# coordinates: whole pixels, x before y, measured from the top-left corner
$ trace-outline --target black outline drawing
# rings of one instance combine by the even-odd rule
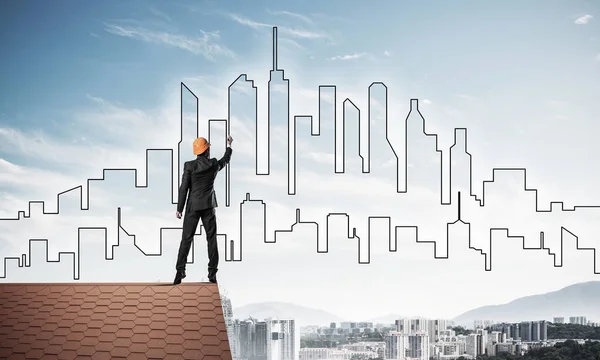
[[[254,92],[255,108],[254,114],[255,132],[255,150],[256,148],[255,160],[256,174],[258,175],[258,106],[258,94],[257,92],[258,88],[254,85],[254,80],[248,79],[247,74],[243,73],[234,81],[228,86],[228,100],[227,123],[227,136],[231,136],[230,124],[231,126],[231,89],[233,85],[243,78],[243,81],[250,84]],[[230,164],[228,163],[226,167],[226,207],[230,207],[230,199],[231,189],[230,185],[231,175]]]
[[[250,84],[254,92],[256,135],[256,175],[270,175],[271,81],[275,72],[280,72],[283,80],[287,85],[288,136],[288,195],[296,195],[297,168],[296,155],[297,119],[311,118],[311,136],[321,136],[322,89],[333,89],[334,161],[334,174],[345,174],[345,128],[346,116],[345,106],[349,103],[358,111],[359,143],[358,155],[362,158],[362,173],[370,173],[371,141],[371,125],[372,87],[380,84],[385,90],[385,112],[386,140],[396,159],[396,193],[408,193],[408,132],[404,136],[405,157],[403,190],[401,186],[399,172],[400,168],[399,157],[390,140],[388,108],[388,87],[382,82],[374,82],[368,87],[367,142],[365,146],[361,140],[361,122],[360,109],[347,97],[342,103],[343,114],[339,119],[337,115],[337,89],[335,85],[319,85],[319,117],[311,115],[297,115],[290,117],[290,87],[283,70],[278,67],[277,38],[277,27],[273,27],[273,67],[268,85],[267,148],[267,173],[258,173],[258,138],[259,130],[258,107],[258,88],[246,74],[241,74],[228,88],[228,102],[227,119],[208,119],[208,138],[210,142],[212,122],[226,122],[226,136],[231,132],[231,88],[240,79]],[[541,230],[539,246],[525,246],[525,236],[510,234],[509,228],[495,227],[489,229],[489,252],[476,247],[471,243],[471,224],[463,219],[461,191],[457,191],[457,220],[446,223],[446,255],[439,255],[438,241],[420,240],[418,226],[408,225],[393,225],[390,216],[369,216],[367,234],[362,240],[358,235],[356,227],[352,227],[348,213],[330,213],[325,216],[326,230],[324,239],[319,238],[319,223],[315,221],[300,221],[300,208],[296,208],[296,221],[289,230],[275,230],[272,242],[267,234],[267,203],[259,199],[250,199],[250,193],[246,193],[246,198],[240,202],[240,232],[238,244],[226,234],[217,234],[218,239],[225,243],[225,261],[230,262],[242,262],[243,244],[248,240],[243,238],[243,205],[249,202],[258,202],[263,208],[263,243],[277,243],[277,233],[293,232],[295,226],[301,224],[316,224],[316,249],[318,254],[329,252],[329,223],[333,216],[345,216],[348,228],[347,239],[357,239],[359,264],[370,264],[371,252],[371,220],[384,218],[389,220],[389,252],[398,252],[398,229],[413,229],[416,243],[433,244],[434,259],[450,259],[450,225],[461,224],[468,226],[468,248],[485,257],[485,271],[492,271],[493,233],[503,231],[509,239],[521,238],[523,250],[540,250],[553,257],[553,267],[563,267],[565,232],[575,238],[575,250],[592,252],[594,260],[594,274],[600,274],[597,264],[597,248],[580,246],[578,236],[561,225],[560,243],[558,251],[553,251],[545,244],[545,232]],[[169,152],[171,161],[171,205],[176,204],[175,192],[181,180],[181,147],[184,136],[184,91],[188,91],[196,100],[196,136],[199,136],[199,99],[182,81],[180,85],[181,107],[180,112],[181,128],[176,161],[172,149],[146,149],[145,185],[138,185],[138,170],[131,168],[111,168],[103,169],[101,178],[88,179],[84,197],[82,184],[58,194],[56,211],[46,211],[46,204],[42,201],[28,201],[28,211],[17,211],[17,217],[0,219],[17,221],[31,216],[32,205],[41,205],[41,215],[59,215],[61,196],[79,190],[80,211],[90,210],[90,183],[97,181],[104,181],[108,172],[134,172],[134,188],[148,188],[149,160],[152,152]],[[117,207],[116,245],[111,245],[112,254],[108,252],[109,227],[78,227],[77,252],[58,252],[58,260],[49,260],[48,239],[29,239],[29,254],[23,254],[19,257],[4,257],[4,274],[1,278],[6,278],[7,262],[16,260],[18,267],[31,267],[31,249],[33,242],[45,242],[46,262],[53,263],[73,254],[73,274],[75,281],[80,279],[80,262],[81,234],[87,231],[104,231],[105,260],[114,260],[114,249],[120,245],[120,232],[133,237],[134,246],[145,256],[162,256],[163,230],[181,230],[181,227],[160,227],[160,249],[158,254],[144,252],[136,243],[136,235],[128,232],[122,222],[121,208]],[[523,191],[535,193],[536,213],[569,212],[584,208],[600,210],[600,206],[575,206],[566,209],[563,202],[551,201],[547,209],[539,207],[537,189],[527,188],[527,172],[525,168],[492,168],[492,180],[483,180],[483,192],[479,197],[473,192],[472,156],[468,151],[468,133],[466,128],[455,128],[454,133],[454,144],[448,148],[450,161],[449,194],[453,193],[452,155],[454,151],[464,151],[469,160],[469,184],[468,199],[476,201],[481,208],[485,205],[486,185],[496,181],[496,173],[504,172],[523,173]],[[440,158],[440,177],[444,168],[443,150],[439,149],[438,135],[426,133],[425,120],[418,107],[418,99],[410,99],[410,110],[405,119],[405,131],[412,113],[415,110],[423,121],[423,135],[435,138],[435,150]],[[226,207],[230,207],[230,164],[226,171]],[[441,206],[452,205],[452,195],[449,202],[444,202],[444,178],[440,183],[440,202]],[[361,241],[367,241],[367,261],[361,261]],[[337,163],[337,146],[342,142],[342,163]],[[457,139],[460,132],[464,135],[463,144],[464,148],[460,149]],[[178,182],[173,179],[175,161],[177,165]],[[337,137],[337,126],[342,126],[342,140]],[[202,235],[202,225],[200,225],[195,236]],[[392,240],[391,231],[393,226],[395,234]],[[192,260],[187,263],[194,263],[192,247]]]

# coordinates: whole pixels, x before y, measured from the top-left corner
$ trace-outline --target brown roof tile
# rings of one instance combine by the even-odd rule
[[[127,284],[69,284],[15,284],[5,283],[0,285],[0,358],[18,359],[22,358],[67,359],[85,358],[98,359],[126,358],[131,359],[231,359],[220,297],[217,285],[206,283],[184,283],[180,285],[131,283]]]

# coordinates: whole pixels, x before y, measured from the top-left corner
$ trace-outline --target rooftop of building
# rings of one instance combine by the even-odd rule
[[[177,286],[157,283],[0,283],[0,358],[89,359],[231,359],[230,351],[218,286],[210,283],[183,283]]]

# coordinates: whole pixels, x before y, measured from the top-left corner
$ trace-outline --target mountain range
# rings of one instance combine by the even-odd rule
[[[565,317],[567,323],[570,316],[584,316],[593,321],[600,321],[600,281],[593,281],[571,285],[556,291],[519,298],[505,304],[491,305],[484,306],[467,311],[453,319],[457,325],[472,327],[475,320],[493,320],[497,322],[515,322],[533,320],[547,320],[552,321],[553,317]],[[271,317],[277,318],[294,318],[300,326],[313,325],[328,325],[332,322],[350,321],[330,312],[289,303],[277,302],[264,302],[246,305],[238,308],[234,308],[233,314],[236,319],[245,319],[252,317],[261,320]],[[376,323],[393,324],[395,320],[404,316],[396,314],[391,314],[367,320]]]
[[[262,303],[256,303],[243,306],[233,309],[233,317],[239,319],[245,319],[252,317],[261,321],[270,317],[283,319],[288,318],[295,319],[300,326],[315,325],[328,325],[332,322],[338,323],[344,320],[338,316],[326,311],[307,307],[289,303],[277,302],[266,302]]]
[[[586,316],[589,320],[600,321],[600,281],[593,281],[571,285],[556,291],[541,294],[522,297],[505,304],[484,306],[466,312],[453,319],[457,325],[472,326],[474,320],[488,320],[512,322],[535,320],[547,320],[552,321],[554,317],[565,317],[567,322],[569,316]]]

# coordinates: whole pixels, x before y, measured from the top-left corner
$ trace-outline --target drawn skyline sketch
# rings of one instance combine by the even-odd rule
[[[585,203],[576,197],[586,180],[575,181],[567,188],[544,182],[537,162],[525,164],[529,150],[536,152],[539,144],[517,151],[512,163],[498,163],[498,153],[509,154],[519,147],[490,125],[487,137],[478,124],[455,123],[457,112],[440,110],[420,89],[413,96],[407,87],[398,92],[398,82],[369,74],[349,81],[333,71],[319,80],[301,78],[293,66],[300,61],[291,56],[289,24],[255,30],[261,60],[236,73],[243,64],[223,72],[223,79],[179,76],[178,86],[169,85],[173,106],[151,120],[135,110],[115,118],[116,123],[101,123],[98,114],[81,134],[90,149],[78,155],[71,144],[40,139],[40,147],[52,145],[61,150],[44,154],[34,148],[31,159],[55,156],[54,162],[64,161],[64,176],[35,194],[17,189],[32,160],[15,161],[15,147],[0,146],[3,202],[0,224],[2,281],[151,281],[171,278],[182,224],[174,215],[174,198],[180,181],[182,164],[191,158],[191,142],[199,135],[211,140],[211,156],[218,157],[224,152],[227,134],[234,138],[232,162],[216,182],[221,284],[245,302],[272,300],[268,289],[277,289],[276,299],[302,303],[301,289],[307,280],[319,296],[311,301],[318,307],[332,306],[326,288],[334,268],[346,275],[334,277],[341,296],[356,288],[382,286],[387,280],[379,274],[402,279],[391,293],[432,280],[441,292],[453,285],[441,283],[452,278],[470,278],[467,286],[492,285],[519,274],[525,280],[532,266],[548,279],[538,281],[537,289],[554,289],[562,285],[596,278],[600,273],[600,245],[596,233],[600,196],[587,196]],[[189,259],[188,280],[200,279],[206,260],[205,239],[200,226]],[[142,139],[122,154],[103,145],[120,138]],[[430,315],[449,316],[470,304],[461,297]],[[474,97],[465,95],[452,101],[471,102],[467,109],[480,116],[483,112]],[[493,150],[483,145],[491,135],[505,138],[506,147]],[[119,106],[89,94],[88,98],[109,113]],[[116,133],[112,138],[92,138],[100,127]],[[423,306],[404,299],[406,306],[425,315]],[[0,130],[3,137],[17,125],[6,122]],[[469,301],[477,305],[489,298],[482,295]],[[512,295],[534,289],[518,285]],[[243,284],[241,273],[256,280],[251,284]],[[379,300],[392,313],[391,300]],[[106,156],[102,161],[91,161],[94,154]],[[137,133],[142,129],[153,135],[146,138]],[[82,159],[78,165],[68,162],[78,156]],[[562,153],[577,150],[566,145]],[[57,189],[51,201],[47,192]],[[76,171],[84,163],[86,171]]]

